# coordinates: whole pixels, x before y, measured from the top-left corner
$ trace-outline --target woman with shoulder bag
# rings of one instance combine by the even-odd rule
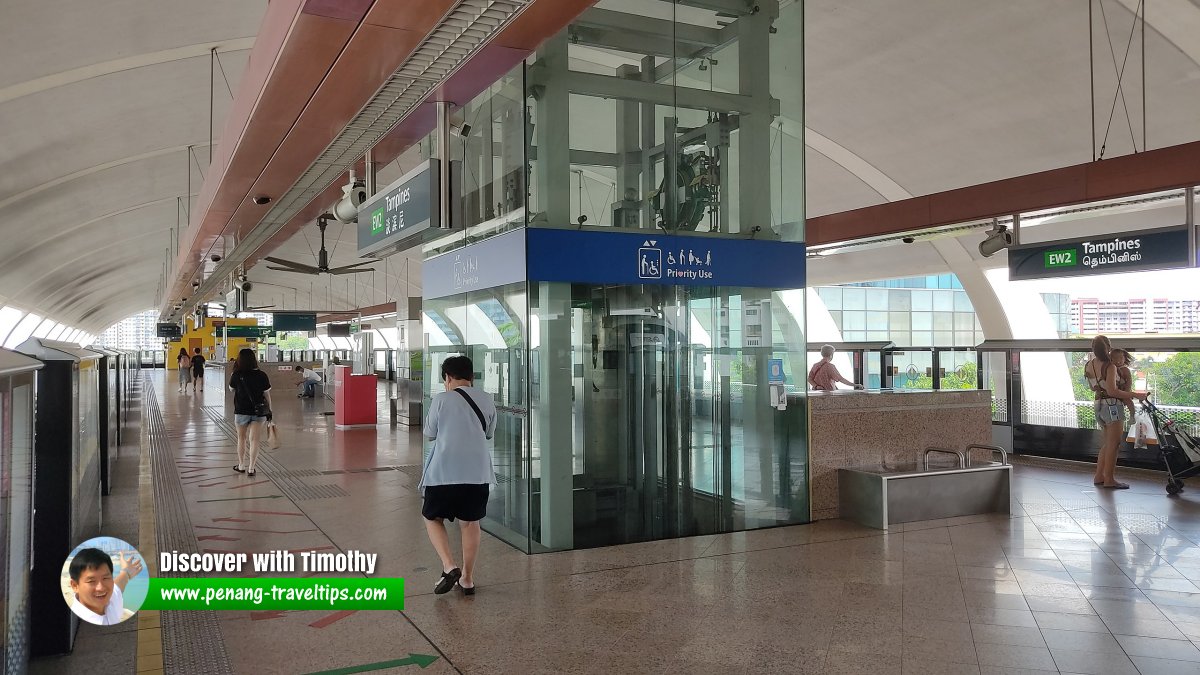
[[[259,369],[254,349],[241,349],[228,385],[234,391],[234,416],[237,433],[238,464],[232,468],[237,472],[253,476],[256,472],[256,460],[263,428],[272,418],[272,407],[270,393],[271,386],[268,376]]]
[[[192,362],[186,350],[181,347],[177,359],[177,366],[179,374],[179,382],[178,393],[183,394],[187,386],[191,384],[192,380]]]
[[[1108,489],[1128,489],[1129,485],[1115,481],[1114,477],[1116,461],[1120,446],[1124,439],[1125,423],[1125,402],[1147,398],[1147,392],[1124,391],[1118,384],[1119,370],[1111,358],[1112,347],[1107,337],[1098,334],[1092,341],[1092,359],[1085,365],[1084,374],[1086,382],[1095,395],[1094,407],[1097,424],[1103,432],[1103,442],[1098,455],[1094,484]]]

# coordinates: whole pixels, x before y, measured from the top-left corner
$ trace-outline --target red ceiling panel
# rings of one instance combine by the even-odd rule
[[[192,220],[179,261],[182,275],[191,275],[207,256],[208,247],[224,233],[244,232],[257,225],[270,207],[254,205],[248,197],[261,193],[278,199],[311,163],[455,3],[451,0],[273,0],[269,5],[250,62],[224,130],[222,143],[194,210],[201,215]],[[474,97],[541,43],[593,4],[594,0],[534,0],[479,54],[452,75],[436,94],[462,102]],[[432,106],[421,105],[375,149],[377,162],[389,162],[433,127]],[[264,255],[318,215],[341,191],[336,183],[304,209],[254,257]],[[167,299],[187,289],[188,276],[179,276]]]
[[[837,243],[1001,216],[1179,188],[1200,185],[1200,141],[1057,169],[810,219],[806,223],[806,241],[811,246]]]

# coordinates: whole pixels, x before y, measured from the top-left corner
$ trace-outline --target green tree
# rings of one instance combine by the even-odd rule
[[[279,348],[283,350],[304,350],[308,348],[308,337],[298,334],[286,334],[277,338]]]
[[[1169,405],[1195,406],[1200,404],[1200,353],[1191,353],[1186,352],[1175,354],[1162,363],[1154,366],[1149,380],[1156,392],[1155,398],[1159,403]]]

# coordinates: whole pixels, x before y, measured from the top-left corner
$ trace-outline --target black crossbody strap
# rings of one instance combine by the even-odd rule
[[[470,406],[479,420],[484,433],[486,437],[486,422],[483,414],[480,409],[470,396],[460,388],[456,388],[455,391],[463,397]]]

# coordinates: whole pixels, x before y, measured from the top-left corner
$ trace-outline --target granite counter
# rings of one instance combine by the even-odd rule
[[[991,392],[985,390],[921,391],[846,391],[809,393],[810,427],[810,458],[813,519],[838,518],[838,468],[859,466],[890,466],[916,462],[925,448],[934,446],[961,450],[970,444],[989,444],[992,438]]]

